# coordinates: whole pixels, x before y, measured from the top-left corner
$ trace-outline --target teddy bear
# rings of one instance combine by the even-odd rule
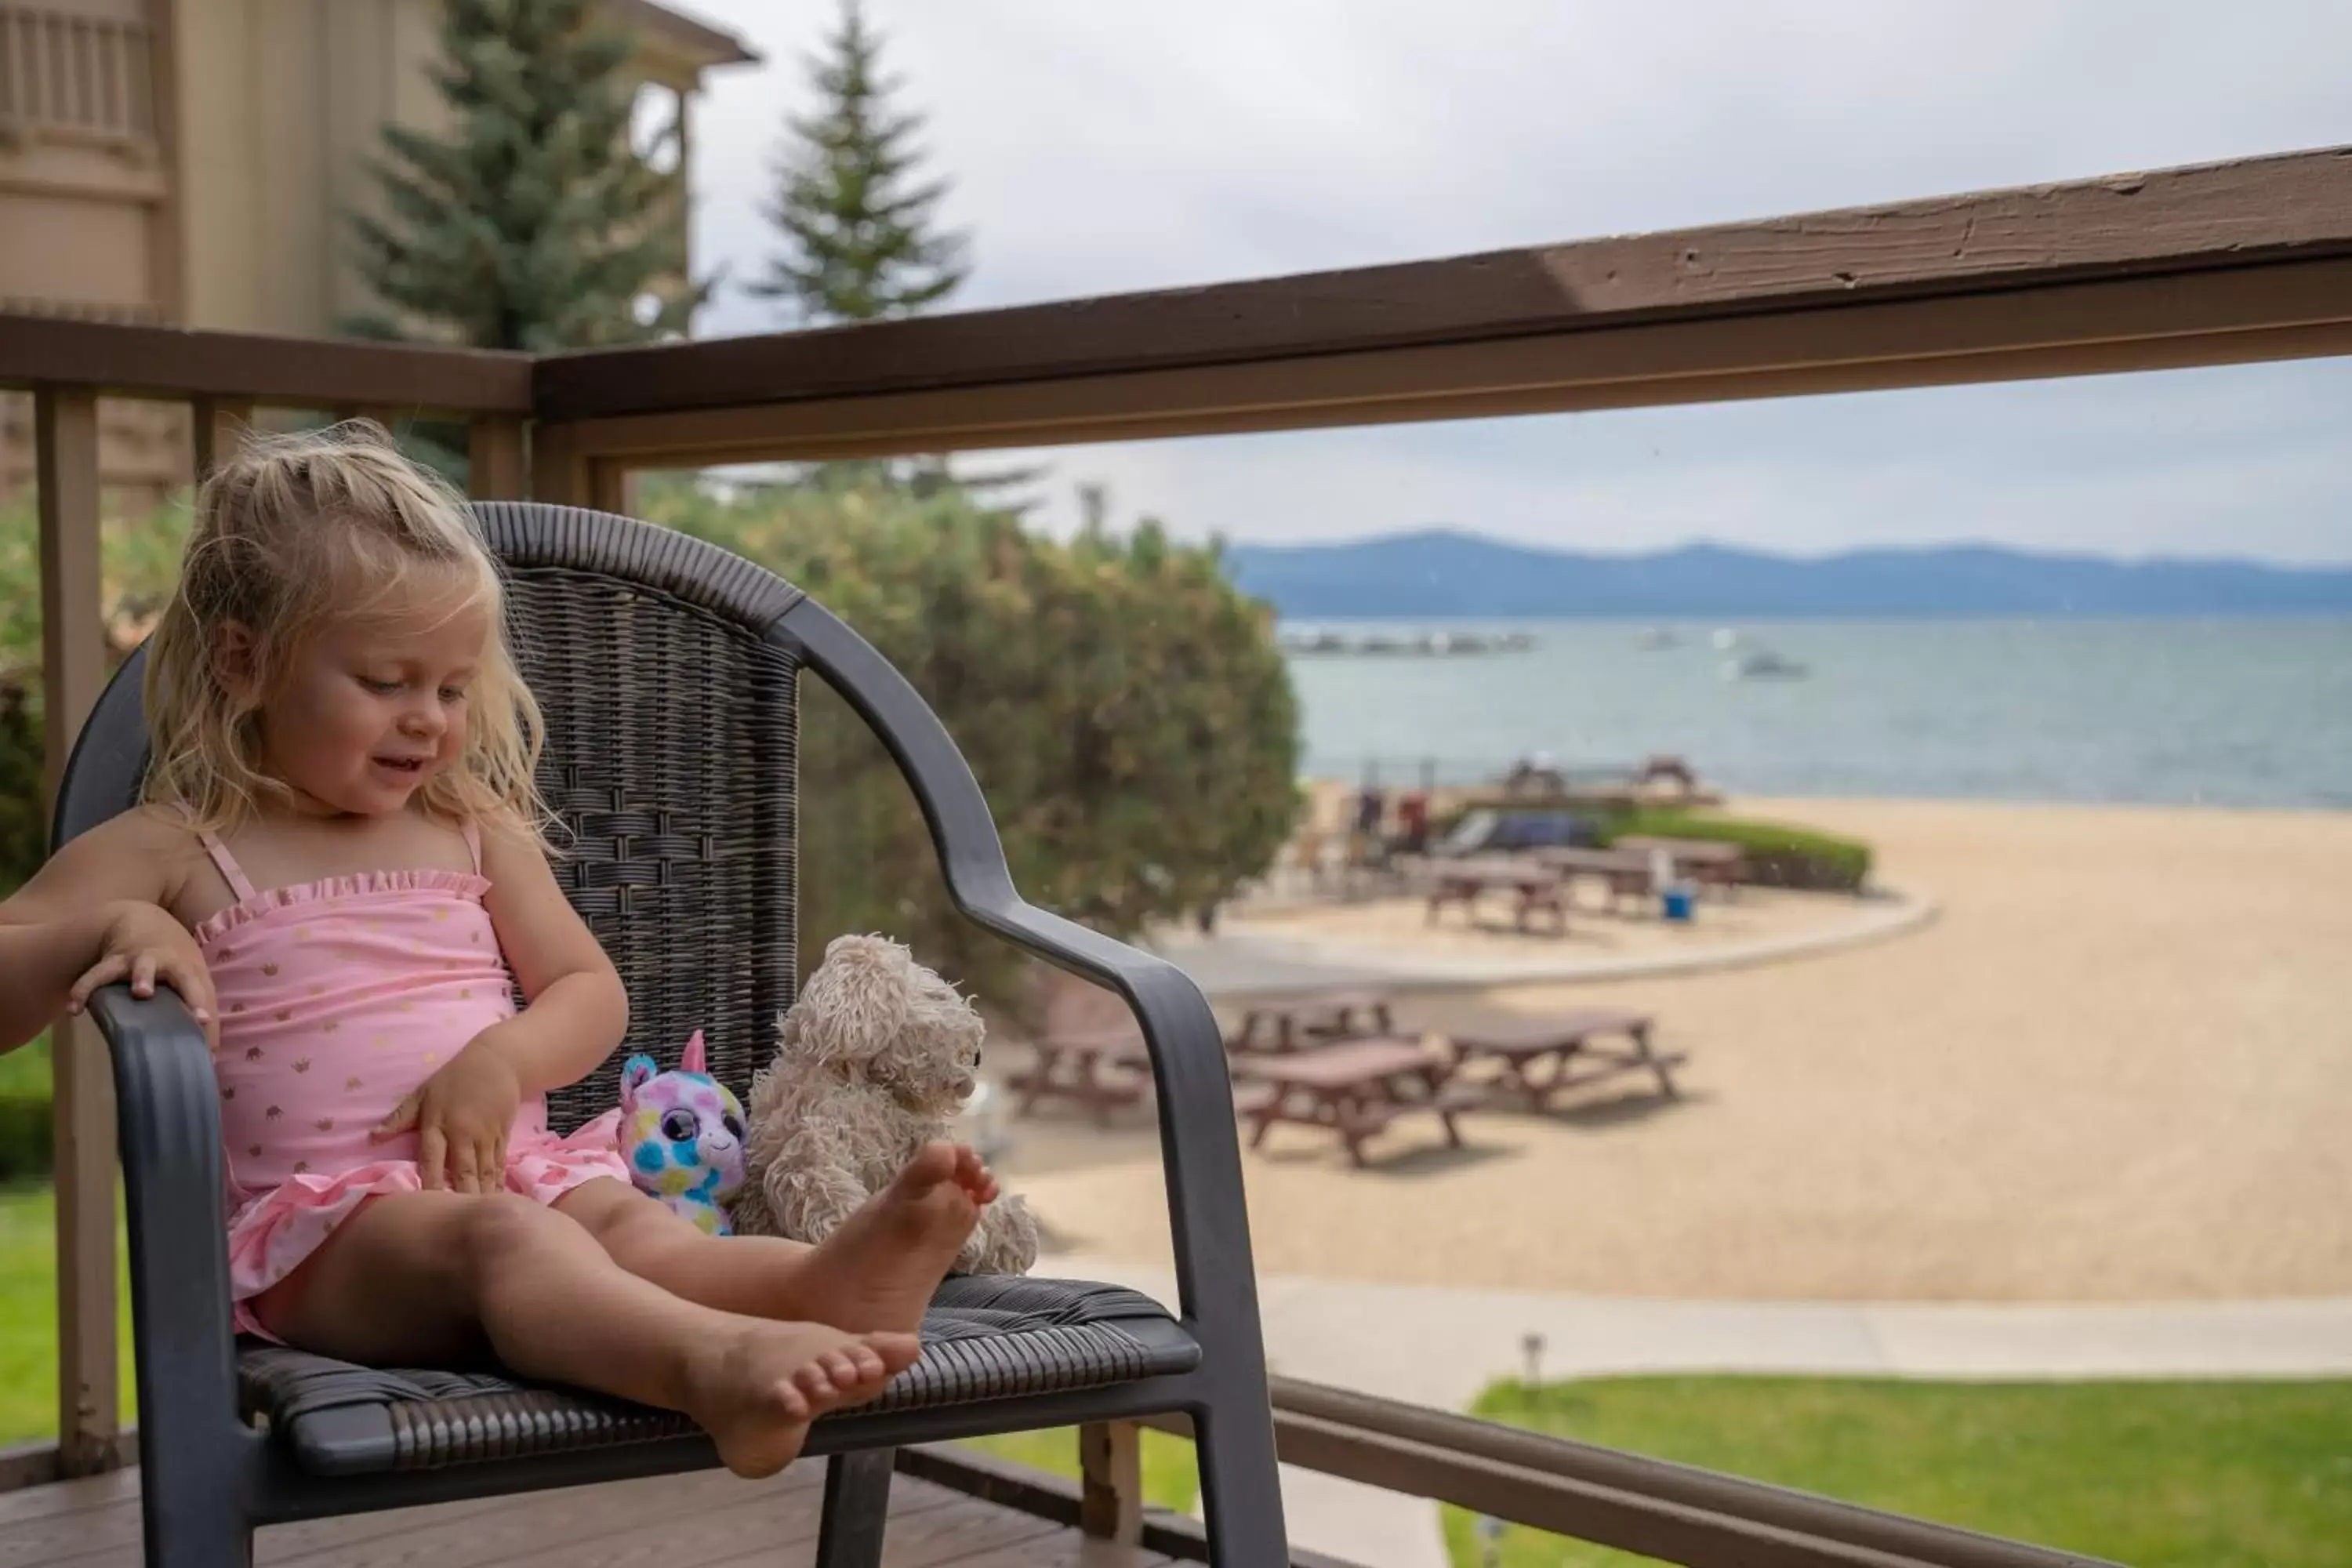
[[[978,1011],[950,983],[916,962],[908,947],[879,935],[850,935],[834,939],[792,1008],[779,1021],[779,1053],[751,1083],[746,1144],[748,1177],[731,1209],[736,1230],[814,1243],[824,1238],[891,1181],[921,1144],[953,1140],[952,1120],[973,1089],[984,1027]],[[1007,1193],[988,1205],[953,1267],[965,1274],[1024,1274],[1037,1257],[1038,1224],[1023,1198]]]

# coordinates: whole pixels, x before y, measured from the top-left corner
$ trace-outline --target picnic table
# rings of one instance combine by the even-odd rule
[[[1416,1039],[1392,1036],[1346,1040],[1286,1053],[1249,1055],[1234,1061],[1237,1110],[1251,1125],[1250,1148],[1258,1149],[1276,1122],[1328,1129],[1339,1136],[1353,1166],[1366,1166],[1362,1143],[1404,1113],[1426,1112],[1437,1115],[1450,1148],[1464,1146],[1454,1119],[1483,1098],[1474,1087],[1449,1084],[1450,1064]]]
[[[1647,901],[1659,892],[1648,854],[1622,848],[1603,849],[1569,847],[1545,847],[1528,851],[1528,858],[1559,873],[1570,888],[1579,877],[1594,879],[1605,883],[1610,909],[1617,909],[1627,896]]]
[[[1236,1053],[1264,1050],[1288,1051],[1317,1041],[1367,1036],[1391,1036],[1395,1034],[1389,994],[1371,988],[1345,988],[1265,998],[1251,1004],[1227,1040],[1228,1049]]]
[[[1526,1098],[1538,1111],[1548,1110],[1553,1098],[1567,1089],[1628,1072],[1654,1072],[1663,1097],[1679,1096],[1670,1070],[1686,1058],[1655,1052],[1651,1037],[1653,1019],[1636,1013],[1591,1009],[1490,1025],[1450,1034],[1456,1068],[1482,1058],[1498,1063],[1501,1086]],[[1595,1046],[1595,1037],[1624,1035],[1630,1048],[1617,1049]],[[1580,1058],[1591,1058],[1601,1064],[1595,1071],[1570,1071]],[[1548,1072],[1530,1071],[1548,1065]]]
[[[1517,929],[1528,930],[1530,917],[1538,910],[1551,915],[1559,934],[1567,931],[1567,911],[1562,873],[1530,859],[1492,856],[1433,860],[1428,864],[1427,921],[1434,924],[1446,905],[1457,902],[1475,924],[1478,901],[1487,893],[1499,890],[1515,894],[1514,918]]]
[[[1148,1047],[1131,1026],[1044,1034],[1031,1042],[1035,1057],[1027,1070],[1009,1076],[1007,1085],[1019,1096],[1014,1113],[1026,1117],[1043,1100],[1056,1098],[1073,1100],[1087,1110],[1098,1126],[1108,1125],[1112,1110],[1138,1103],[1149,1089],[1150,1069]]]
[[[1713,887],[1728,896],[1735,894],[1747,871],[1745,851],[1736,844],[1719,841],[1633,836],[1617,839],[1614,848],[1647,856],[1655,851],[1665,852],[1678,878],[1685,878],[1704,888]]]

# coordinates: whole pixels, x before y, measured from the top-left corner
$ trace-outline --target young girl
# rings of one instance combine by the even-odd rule
[[[331,1357],[373,1363],[454,1363],[490,1354],[520,1373],[685,1412],[710,1432],[730,1468],[762,1476],[790,1462],[816,1415],[868,1398],[916,1357],[921,1310],[996,1188],[969,1149],[933,1144],[845,1228],[814,1249],[770,1238],[712,1238],[632,1188],[607,1119],[562,1139],[547,1130],[543,1094],[598,1070],[624,1034],[628,1005],[617,974],[552,878],[532,782],[540,715],[505,646],[499,574],[455,497],[364,425],[257,443],[202,486],[178,591],[151,644],[146,701],[154,746],[143,804],[68,844],[0,910],[0,1049],[14,1048],[107,983],[176,989],[212,1040],[228,1173],[228,1245],[237,1327]]]

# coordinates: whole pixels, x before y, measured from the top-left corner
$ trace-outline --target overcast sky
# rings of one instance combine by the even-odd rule
[[[2352,5],[2340,0],[1979,0],[1861,4],[1692,0],[1670,7],[1515,0],[1195,0],[1159,6],[1083,0],[866,0],[952,192],[945,215],[971,232],[975,271],[956,305],[976,307],[1377,263],[2352,142]],[[1565,548],[1639,550],[1704,538],[1799,552],[1967,539],[2117,554],[2238,554],[2352,563],[2352,359],[2292,364],[1653,410],[1055,449],[1044,520],[1065,526],[1077,480],[1108,481],[1121,516],[1154,511],[1181,535],[1303,542],[1449,524]],[[686,8],[743,37],[766,61],[714,74],[697,114],[698,265],[730,273],[699,330],[711,334],[774,330],[773,306],[740,292],[772,243],[760,216],[783,113],[808,101],[800,58],[835,21],[833,0],[687,0]]]

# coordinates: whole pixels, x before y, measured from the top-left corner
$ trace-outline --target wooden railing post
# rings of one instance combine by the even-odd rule
[[[477,500],[521,500],[528,494],[522,422],[519,417],[499,416],[475,416],[468,424],[468,495]]]
[[[252,426],[256,408],[251,401],[199,396],[192,400],[194,447],[194,478],[200,485],[223,458],[234,451]]]
[[[1142,1534],[1143,1500],[1139,1450],[1140,1428],[1132,1422],[1084,1424],[1079,1430],[1081,1479],[1080,1524],[1082,1533],[1128,1546],[1139,1545]]]
[[[84,1017],[53,1029],[59,1468],[67,1475],[90,1474],[119,1463],[114,1221],[115,1142],[110,1079],[101,1043]],[[36,390],[36,434],[44,661],[45,787],[53,812],[71,744],[100,692],[106,675],[100,540],[99,438],[95,394],[86,389],[43,386]]]
[[[591,480],[587,463],[580,458],[572,427],[563,422],[538,421],[532,426],[530,443],[530,500],[562,505],[586,506],[593,504],[590,497]]]

